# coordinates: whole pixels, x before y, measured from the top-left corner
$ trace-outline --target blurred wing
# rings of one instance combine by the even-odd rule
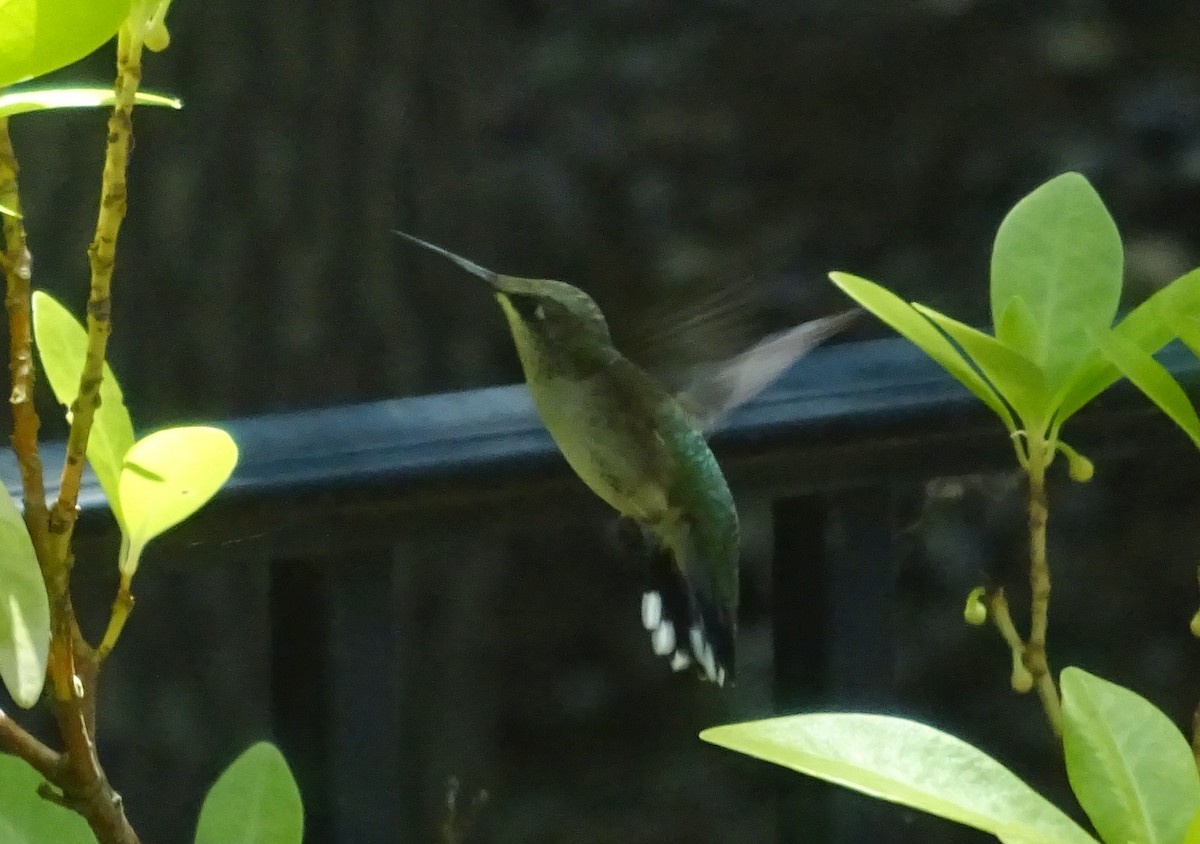
[[[750,349],[723,363],[698,370],[689,386],[676,396],[684,408],[691,413],[704,431],[711,429],[729,413],[758,394],[788,369],[792,364],[818,344],[840,331],[862,312],[856,309],[839,314],[810,321],[771,335]]]

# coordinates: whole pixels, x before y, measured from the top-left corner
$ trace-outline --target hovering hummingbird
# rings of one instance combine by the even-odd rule
[[[399,230],[395,234],[444,257],[489,285],[505,314],[536,410],[569,465],[594,493],[641,528],[655,572],[655,584],[642,595],[641,615],[655,654],[669,658],[676,672],[694,665],[703,678],[722,686],[733,679],[738,591],[739,519],[728,485],[702,433],[724,414],[759,392],[808,350],[846,325],[858,312],[853,311],[805,323],[774,335],[712,371],[678,396],[673,396],[614,347],[604,315],[589,295],[565,282],[500,275],[449,251]]]

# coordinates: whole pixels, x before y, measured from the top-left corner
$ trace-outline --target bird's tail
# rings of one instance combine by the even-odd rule
[[[693,668],[702,678],[722,686],[734,680],[736,620],[714,601],[702,585],[691,581],[677,563],[672,549],[660,545],[647,535],[652,578],[650,588],[642,595],[642,621],[651,638],[652,648],[657,655],[670,658],[670,663],[675,672]]]

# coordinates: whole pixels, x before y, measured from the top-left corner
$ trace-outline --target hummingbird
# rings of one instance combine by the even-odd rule
[[[604,315],[589,294],[565,282],[498,274],[448,250],[401,231],[393,233],[441,256],[488,284],[505,315],[536,411],[572,470],[602,500],[637,526],[653,570],[651,586],[641,597],[641,619],[656,655],[669,658],[675,672],[692,667],[702,678],[722,686],[733,680],[739,584],[739,521],[732,494],[703,433],[726,413],[761,390],[806,351],[839,330],[857,314],[853,311],[805,323],[771,336],[748,351],[711,370],[680,395],[673,395],[615,348]]]

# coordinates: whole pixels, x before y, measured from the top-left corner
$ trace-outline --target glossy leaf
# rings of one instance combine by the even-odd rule
[[[49,802],[38,795],[36,791],[44,779],[22,759],[0,753],[0,841],[9,844],[94,844],[96,840],[87,823],[77,813]]]
[[[844,272],[832,272],[828,275],[834,283],[854,300],[916,345],[958,380],[999,416],[1009,431],[1016,431],[1016,426],[1012,414],[996,392],[934,325],[909,304],[881,286],[862,278]]]
[[[1099,337],[1099,344],[1102,352],[1113,365],[1144,393],[1200,447],[1200,419],[1183,389],[1170,373],[1149,354],[1144,351],[1135,343],[1109,331]]]
[[[129,13],[132,0],[3,0],[0,4],[0,89],[70,64],[92,52],[114,36]]]
[[[1094,839],[1000,763],[961,740],[923,724],[890,716],[840,713],[791,716],[712,728],[700,734],[703,740],[877,797],[939,816],[988,832],[1011,844],[1095,844]]]
[[[40,698],[47,666],[50,632],[48,597],[31,539],[16,503],[5,488],[0,493],[0,676],[14,701],[24,708],[32,707]]]
[[[230,765],[213,786],[204,800],[196,832],[194,844],[300,844],[303,837],[303,810],[299,791],[284,757],[273,745],[263,742],[252,746]]]
[[[1059,389],[1066,379],[1095,348],[1091,333],[1111,326],[1119,304],[1123,270],[1123,250],[1118,229],[1098,194],[1081,174],[1068,172],[1046,182],[1017,203],[999,226],[992,255],[990,296],[994,323],[999,329],[1002,316],[1014,298],[1019,298],[1028,306],[1036,339],[1035,348],[1021,349],[1045,372],[1049,387]]]
[[[115,100],[113,90],[109,88],[87,87],[54,88],[13,91],[0,94],[0,118],[41,110],[52,109],[111,106]],[[178,98],[146,92],[140,92],[135,95],[135,102],[139,105],[182,109],[182,103]]]
[[[1061,675],[1064,750],[1069,780],[1080,802],[1098,832],[1106,842],[1141,842],[1145,844],[1180,844],[1200,804],[1200,779],[1189,743],[1166,715],[1138,694],[1076,668],[1066,668]]]
[[[148,542],[191,515],[212,498],[232,473],[238,458],[237,445],[225,431],[210,427],[197,426],[170,428],[151,434],[135,443],[125,456],[119,482],[119,497],[128,548],[121,562],[121,573],[131,576],[136,570],[142,551]]]
[[[948,334],[967,354],[1002,396],[1017,412],[1026,428],[1042,429],[1049,416],[1048,396],[1043,375],[1036,365],[1024,355],[995,338],[959,321],[914,302],[913,307]]]
[[[44,372],[58,401],[69,409],[76,398],[86,355],[87,339],[86,329],[59,303],[43,291],[34,291],[32,301],[34,337]],[[87,456],[119,524],[125,526],[118,498],[118,483],[125,454],[134,442],[133,425],[119,385],[109,365],[105,362],[100,390],[100,405],[96,411],[87,448]]]

